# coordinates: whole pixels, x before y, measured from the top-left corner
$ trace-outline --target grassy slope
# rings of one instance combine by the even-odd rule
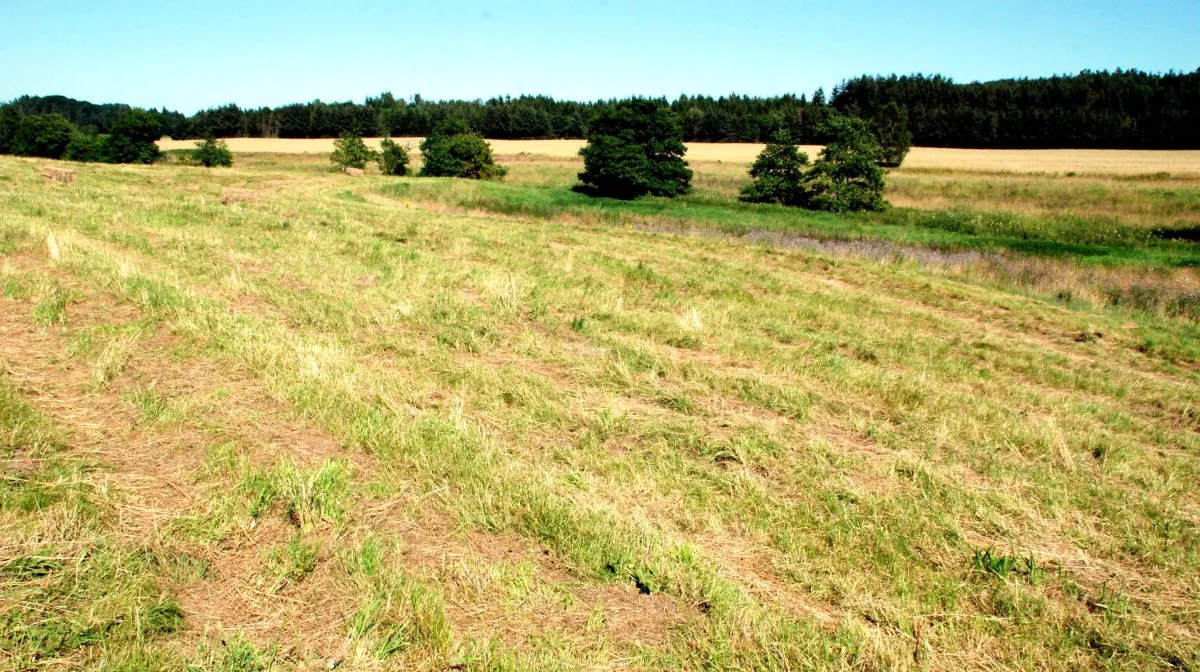
[[[717,669],[1034,667],[1140,669],[1200,664],[1200,500],[1196,494],[1199,379],[1189,327],[1049,304],[914,268],[757,247],[734,240],[665,236],[594,222],[455,214],[366,200],[386,186],[384,179],[269,171],[81,166],[76,186],[43,184],[32,162],[1,158],[0,425],[8,454],[1,514],[0,657],[12,665],[176,667],[181,659],[214,669],[250,669],[257,660],[300,669],[343,657],[351,669],[702,667]],[[223,206],[217,197],[226,185],[259,190],[257,203]]]

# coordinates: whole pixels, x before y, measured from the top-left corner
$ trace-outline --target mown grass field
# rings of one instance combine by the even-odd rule
[[[591,202],[567,190],[577,165],[557,157],[507,156],[511,177],[498,185],[329,173],[322,157],[239,155],[236,169],[75,165],[77,184],[44,183],[39,162],[0,157],[0,666],[9,669],[217,670],[418,669],[857,669],[1197,669],[1200,661],[1200,330],[1189,306],[1196,288],[1196,177],[897,171],[891,179],[892,200],[942,198],[937,207],[900,207],[878,216],[838,217],[727,203],[739,183],[734,166],[697,161],[697,192],[679,201]]]

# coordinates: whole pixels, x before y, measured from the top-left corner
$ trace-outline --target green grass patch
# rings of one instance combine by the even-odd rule
[[[633,201],[589,197],[566,188],[496,182],[463,184],[455,181],[407,178],[379,188],[380,193],[391,198],[442,202],[459,208],[547,220],[570,219],[613,225],[629,225],[683,231],[696,228],[740,237],[757,232],[781,233],[824,240],[870,239],[949,250],[1010,251],[1039,256],[1073,259],[1090,263],[1168,267],[1200,266],[1200,247],[1185,235],[1173,235],[1171,229],[1152,230],[1103,218],[1069,214],[1047,217],[1037,217],[1001,212],[891,208],[881,213],[846,215],[813,212],[773,205],[740,203],[728,197],[699,193],[673,199],[647,197]]]

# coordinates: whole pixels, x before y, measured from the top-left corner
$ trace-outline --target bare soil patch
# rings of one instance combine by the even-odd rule
[[[597,586],[577,577],[548,550],[531,540],[510,534],[491,534],[459,528],[450,516],[429,511],[412,520],[387,526],[387,534],[402,539],[400,557],[406,572],[441,585],[445,591],[448,615],[457,633],[484,638],[497,637],[510,647],[521,648],[551,632],[581,643],[608,639],[620,645],[657,645],[666,641],[675,627],[684,623],[695,613],[681,607],[675,599],[663,594],[642,595],[632,584],[615,582]],[[517,571],[525,563],[534,567],[527,593],[503,599],[504,588],[488,584],[495,576]]]

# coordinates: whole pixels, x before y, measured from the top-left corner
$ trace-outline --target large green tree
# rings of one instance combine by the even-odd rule
[[[11,142],[11,150],[14,155],[58,159],[62,157],[75,132],[73,125],[64,117],[58,114],[38,114],[21,117]]]
[[[811,209],[841,212],[884,209],[887,204],[883,197],[885,186],[884,172],[879,166],[881,151],[865,120],[835,115],[828,121],[826,131],[830,138],[814,165],[805,174],[801,186],[800,206]]]
[[[162,127],[154,114],[141,109],[131,109],[121,114],[113,124],[109,135],[104,142],[104,161],[111,163],[151,163],[161,156],[156,143],[162,133]]]
[[[629,199],[649,195],[673,197],[690,191],[692,173],[683,157],[686,152],[681,129],[665,102],[651,99],[630,99],[607,107],[593,120],[588,133],[588,144],[579,151],[584,160],[584,171],[578,175],[584,191],[593,195]]]
[[[887,206],[883,196],[885,183],[883,170],[877,165],[883,155],[865,120],[834,115],[825,125],[824,132],[830,138],[815,164],[805,171],[808,156],[798,150],[787,131],[778,131],[771,142],[757,157],[749,172],[752,181],[742,189],[738,199],[749,202],[776,203],[810,209],[840,212],[881,209]]]

